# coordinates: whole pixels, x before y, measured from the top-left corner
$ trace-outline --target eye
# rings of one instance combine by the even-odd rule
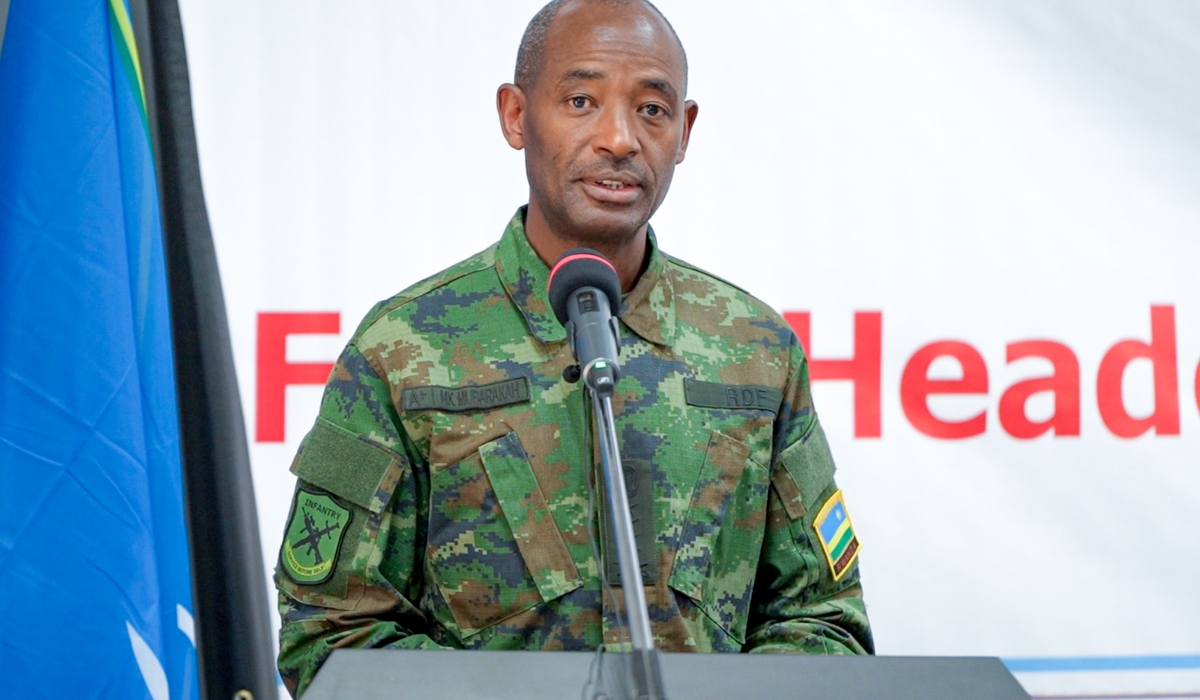
[[[654,117],[658,117],[667,115],[667,111],[663,106],[652,103],[643,107],[643,111],[647,116]]]
[[[575,96],[570,98],[569,102],[571,106],[577,109],[585,109],[588,105],[588,98],[581,96]]]

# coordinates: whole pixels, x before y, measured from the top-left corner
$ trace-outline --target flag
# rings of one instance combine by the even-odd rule
[[[28,698],[93,697],[171,699],[199,697],[174,360],[162,230],[145,82],[125,0],[11,0],[0,58],[0,696]]]
[[[814,527],[835,581],[840,579],[850,568],[857,558],[860,549],[860,545],[845,507],[843,492],[838,489],[823,505],[814,520]]]

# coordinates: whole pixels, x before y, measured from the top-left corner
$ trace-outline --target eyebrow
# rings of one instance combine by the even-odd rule
[[[643,88],[652,90],[658,92],[673,104],[677,98],[677,92],[670,83],[664,80],[648,79],[643,79],[640,84]]]
[[[565,73],[559,83],[565,83],[579,81],[597,80],[603,78],[604,74],[599,71],[581,68],[577,68]]]

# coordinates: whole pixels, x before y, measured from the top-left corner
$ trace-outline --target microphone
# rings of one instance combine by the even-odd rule
[[[575,248],[563,254],[551,270],[548,283],[549,300],[556,317],[566,328],[569,342],[578,365],[577,371],[564,371],[564,378],[577,380],[581,376],[593,390],[603,395],[611,395],[620,376],[619,357],[619,327],[615,312],[620,308],[621,297],[619,280],[615,268],[602,254],[588,248]]]
[[[654,644],[644,587],[633,583],[641,580],[641,571],[612,404],[615,385],[619,377],[619,325],[614,311],[620,308],[620,282],[614,266],[597,251],[579,247],[563,254],[550,271],[547,294],[556,317],[565,327],[577,365],[564,371],[564,379],[584,379],[590,391],[594,415],[593,436],[599,446],[611,528],[623,587],[628,625],[633,652],[623,664],[634,687],[619,696],[650,700],[666,700],[666,695],[657,651]]]

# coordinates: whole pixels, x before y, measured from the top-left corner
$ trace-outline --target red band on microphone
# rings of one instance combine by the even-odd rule
[[[573,261],[587,259],[598,261],[607,266],[615,272],[615,267],[607,259],[602,256],[584,253],[578,253],[564,257],[557,262],[550,272],[547,289],[549,289],[556,273],[567,264]]]

